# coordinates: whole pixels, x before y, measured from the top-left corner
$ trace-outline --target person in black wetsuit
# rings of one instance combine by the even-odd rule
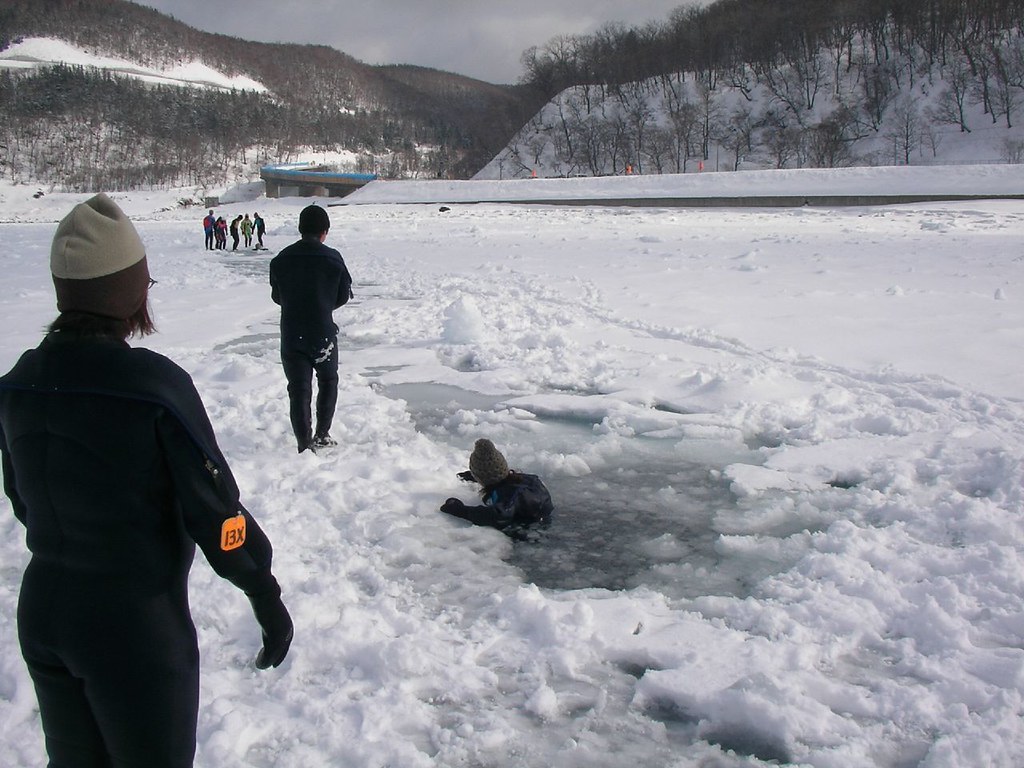
[[[469,471],[457,474],[460,479],[479,483],[482,487],[481,493],[482,505],[469,506],[456,498],[448,498],[440,508],[442,512],[464,519],[476,525],[494,527],[515,538],[521,538],[532,525],[547,526],[553,514],[553,505],[548,490],[538,476],[510,470],[505,458],[488,439],[477,439],[470,457]]]
[[[253,215],[254,232],[257,239],[257,249],[265,249],[263,240],[266,230],[265,220],[256,211]]]
[[[240,239],[239,226],[243,219],[242,215],[238,215],[230,222],[229,229],[232,239],[232,251],[237,251]]]
[[[302,239],[281,250],[270,263],[269,272],[272,300],[280,306],[281,359],[288,386],[290,405],[290,420],[299,453],[308,450],[314,451],[337,444],[330,434],[338,393],[338,328],[333,319],[333,310],[347,303],[352,295],[352,280],[341,254],[324,243],[331,226],[326,210],[314,204],[301,210],[298,227]],[[315,371],[317,379],[316,418],[314,431],[312,420],[312,378]]]
[[[280,665],[289,649],[294,629],[272,569],[272,545],[239,500],[239,490],[222,454],[195,386],[187,373],[161,354],[128,345],[127,338],[154,331],[148,308],[149,273],[144,247],[132,224],[114,202],[101,193],[76,207],[58,226],[50,255],[59,314],[39,346],[24,353],[12,370],[0,379],[0,448],[4,489],[25,532],[31,558],[22,580],[17,619],[21,649],[36,691],[50,766],[186,768],[193,765],[199,698],[199,650],[188,602],[188,576],[197,544],[215,571],[249,596],[264,641],[255,663],[259,669]]]

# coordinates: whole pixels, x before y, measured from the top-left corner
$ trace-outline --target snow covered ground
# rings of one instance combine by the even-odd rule
[[[277,573],[298,626],[295,645],[281,669],[258,673],[251,664],[260,640],[246,600],[197,559],[191,590],[204,661],[197,766],[491,767],[756,766],[774,761],[823,768],[1024,765],[1024,662],[1021,348],[1024,343],[1024,201],[933,203],[878,208],[668,209],[453,204],[443,213],[444,186],[376,183],[334,208],[329,243],[341,249],[356,280],[356,300],[335,314],[342,331],[342,382],[332,454],[294,454],[264,254],[205,252],[198,209],[176,207],[180,192],[116,195],[148,243],[159,334],[144,341],[192,372],[250,508],[275,543]],[[55,310],[46,262],[54,225],[82,195],[46,195],[0,186],[1,369],[36,342]],[[491,437],[516,467],[544,476],[557,503],[554,527],[536,541],[515,543],[437,512],[446,496],[472,497],[455,476],[479,436]],[[14,616],[25,538],[4,500],[0,519],[0,765],[35,766],[44,761],[33,692],[17,649]],[[302,200],[259,199],[222,205],[220,215],[258,211],[267,219],[272,251],[292,241]],[[827,189],[847,184],[841,172],[815,172],[800,183]],[[743,173],[701,183],[771,185]],[[880,194],[904,178],[872,169]]]

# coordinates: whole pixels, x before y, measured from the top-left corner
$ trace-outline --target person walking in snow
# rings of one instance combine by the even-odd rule
[[[469,471],[457,474],[461,480],[478,482],[482,486],[481,493],[482,505],[469,506],[457,498],[448,498],[440,508],[441,511],[480,526],[494,527],[514,538],[521,538],[530,526],[549,524],[553,513],[553,506],[549,492],[538,476],[510,470],[505,458],[488,438],[477,439],[469,460]]]
[[[203,220],[203,224],[205,236],[205,245],[207,250],[212,250],[214,245],[214,238],[216,219],[213,210],[211,209]]]
[[[254,212],[253,217],[254,230],[257,240],[257,247],[261,249],[265,248],[263,239],[266,229],[265,221],[260,216],[258,212]]]
[[[254,662],[258,669],[279,666],[289,649],[294,629],[272,569],[272,544],[239,500],[239,490],[218,445],[202,402],[189,375],[163,355],[128,345],[127,338],[154,332],[148,304],[150,277],[144,245],[129,219],[108,196],[100,194],[76,206],[57,226],[50,261],[59,314],[37,348],[25,352],[10,372],[0,378],[0,448],[4,488],[16,517],[25,527],[31,558],[23,574],[17,616],[20,648],[35,688],[50,766],[146,766],[150,768],[191,768],[194,759],[199,698],[199,651],[188,599],[188,577],[197,544],[216,573],[248,595],[264,642]]]
[[[248,214],[245,214],[243,220],[240,225],[241,230],[244,240],[245,247],[249,249],[252,245],[253,224]]]
[[[239,226],[243,219],[242,215],[238,215],[232,221],[230,225],[230,232],[233,240],[232,251],[236,251],[239,244],[240,235],[239,230]]]
[[[329,216],[324,208],[314,204],[300,211],[298,226],[301,239],[283,249],[270,261],[269,272],[272,300],[281,307],[280,327],[282,364],[287,381],[290,406],[290,420],[299,453],[309,450],[313,452],[337,444],[330,434],[338,393],[338,328],[333,319],[333,311],[347,303],[352,295],[352,280],[341,254],[324,244],[330,228]],[[317,381],[317,390],[314,431],[312,408],[312,378],[315,371]]]
[[[227,229],[227,223],[223,217],[219,217],[216,222],[215,226],[216,244],[216,249],[226,249]]]

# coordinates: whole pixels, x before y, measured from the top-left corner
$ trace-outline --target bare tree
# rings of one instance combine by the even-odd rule
[[[801,145],[803,156],[802,162],[813,167],[844,167],[850,165],[853,159],[852,146],[857,139],[857,120],[854,110],[841,104],[836,110],[814,127],[804,132],[804,140]]]
[[[1012,128],[1012,122],[1020,102],[1021,90],[1024,86],[1024,57],[1021,53],[1021,43],[1019,39],[1004,46],[991,41],[989,48],[989,57],[994,75],[994,106],[993,115],[997,110],[1005,120],[1006,128]]]
[[[1002,157],[1004,161],[1010,164],[1019,164],[1024,163],[1024,140],[1007,138],[1002,142]]]
[[[729,117],[721,127],[717,137],[717,142],[724,148],[728,150],[732,157],[732,170],[739,170],[741,164],[753,151],[754,147],[753,138],[757,125],[752,108],[749,104],[742,103]]]
[[[777,113],[773,112],[765,116],[762,134],[762,142],[769,156],[772,160],[775,168],[780,169],[790,166],[791,161],[796,160],[799,165],[803,130],[799,124],[794,119],[787,117],[787,112]]]
[[[721,117],[721,112],[713,86],[713,82],[703,78],[697,80],[696,86],[697,108],[699,117],[700,145],[700,156],[706,160],[710,155],[710,146],[713,136],[718,130]]]
[[[951,59],[945,69],[942,79],[945,87],[940,96],[932,113],[933,119],[941,123],[957,125],[962,133],[969,133],[970,129],[967,123],[965,110],[972,83],[971,74],[967,64],[960,56]]]
[[[915,104],[911,98],[905,96],[901,98],[893,105],[890,124],[883,136],[892,142],[893,150],[893,160],[895,164],[910,165],[912,153],[919,148],[922,140],[922,118]]]
[[[649,94],[639,83],[630,83],[618,88],[619,95],[631,141],[631,147],[629,153],[635,160],[637,170],[642,172],[642,159],[645,155],[645,144],[649,124],[654,120],[655,112]]]
[[[654,171],[659,174],[670,172],[674,169],[673,166],[675,154],[675,137],[672,131],[666,128],[656,127],[648,131],[644,154]]]
[[[896,75],[896,67],[891,63],[880,63],[866,66],[864,76],[861,82],[863,105],[864,111],[868,116],[872,126],[877,129],[882,124],[886,110],[898,90],[895,83]]]

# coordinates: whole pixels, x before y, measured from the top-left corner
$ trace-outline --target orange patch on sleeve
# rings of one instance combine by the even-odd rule
[[[246,521],[244,515],[239,514],[234,517],[227,519],[223,522],[221,532],[221,542],[220,546],[223,551],[230,551],[239,548],[244,544],[246,535]]]

